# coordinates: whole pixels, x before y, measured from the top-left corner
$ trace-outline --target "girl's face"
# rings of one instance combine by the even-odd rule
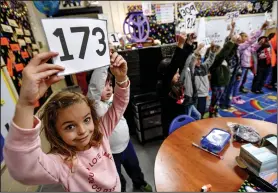
[[[82,151],[86,150],[90,148],[89,143],[91,138],[94,131],[94,123],[92,118],[91,111],[90,107],[88,106],[86,102],[83,101],[79,103],[76,103],[64,109],[59,109],[56,124],[57,131],[60,136],[66,144],[76,147],[77,150]]]
[[[248,40],[248,35],[245,33],[241,35],[241,43],[243,43]]]
[[[179,68],[174,76],[173,75],[172,81],[173,83],[177,83],[178,82],[180,77],[179,70]]]
[[[107,81],[103,90],[101,94],[101,100],[104,101],[109,100],[113,93],[112,83],[111,81]]]

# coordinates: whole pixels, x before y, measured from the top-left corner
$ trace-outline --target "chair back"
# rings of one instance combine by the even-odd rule
[[[191,117],[187,115],[180,115],[176,117],[171,123],[169,130],[169,135],[177,129],[187,124],[195,121],[196,120]]]

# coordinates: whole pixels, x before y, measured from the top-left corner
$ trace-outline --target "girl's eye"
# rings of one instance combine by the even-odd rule
[[[64,129],[67,130],[71,130],[75,128],[75,126],[73,125],[69,125]]]
[[[84,121],[85,123],[89,123],[91,119],[90,117],[86,118]]]

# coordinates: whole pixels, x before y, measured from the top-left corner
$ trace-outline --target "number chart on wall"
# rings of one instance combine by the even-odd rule
[[[67,75],[90,70],[93,69],[108,65],[110,64],[108,41],[107,30],[107,21],[103,20],[91,19],[87,18],[77,19],[67,19],[42,19],[42,22],[50,50],[54,51],[59,53],[59,55],[53,59],[54,63],[65,67],[65,71],[62,72],[58,75]]]

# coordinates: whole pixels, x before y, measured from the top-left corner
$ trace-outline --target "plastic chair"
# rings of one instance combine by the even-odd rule
[[[169,135],[177,129],[187,124],[195,121],[196,120],[191,117],[187,115],[180,115],[176,117],[171,123],[169,130]]]

